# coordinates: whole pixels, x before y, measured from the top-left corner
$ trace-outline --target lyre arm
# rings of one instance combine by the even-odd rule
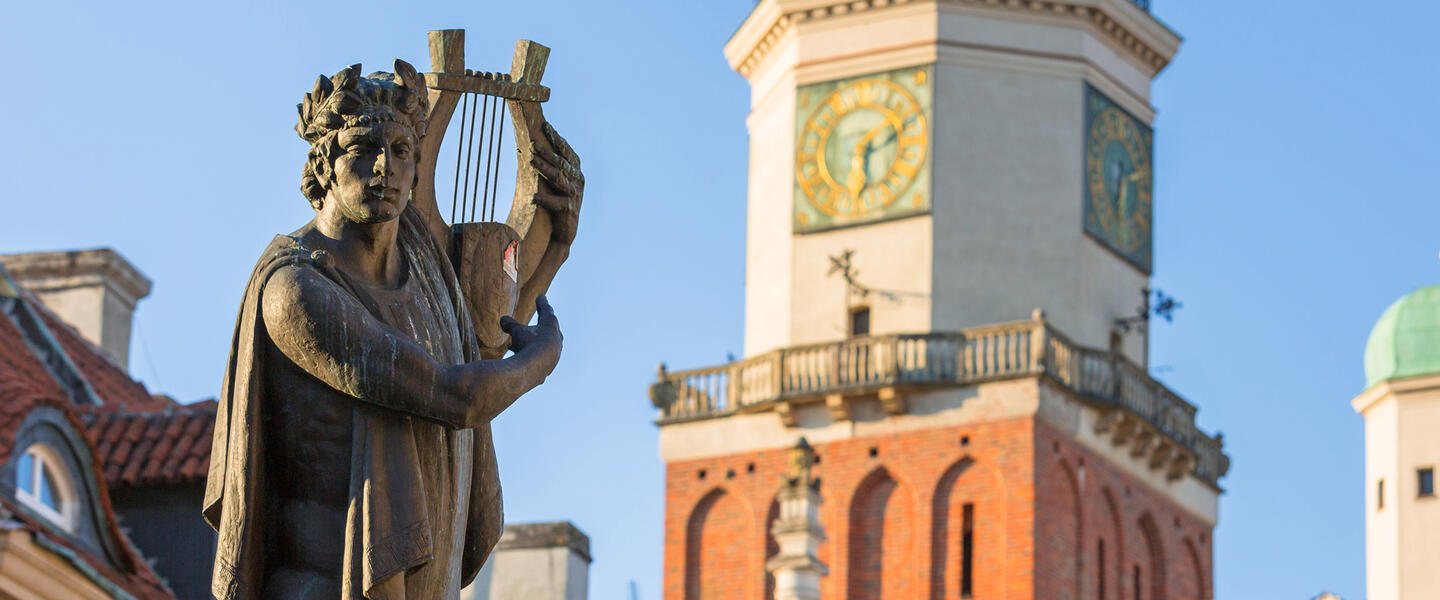
[[[429,94],[430,113],[427,122],[427,131],[420,143],[417,171],[417,182],[412,194],[412,204],[442,248],[449,249],[451,245],[451,235],[449,227],[441,216],[436,199],[435,172],[440,147],[444,139],[446,129],[462,95],[460,92],[448,91],[431,88]],[[445,73],[464,73],[464,30],[452,30],[430,31],[428,35],[430,57],[432,70]]]
[[[518,321],[527,322],[534,313],[536,297],[546,292],[560,266],[568,256],[570,244],[556,244],[552,238],[552,222],[549,214],[531,201],[535,194],[553,191],[531,164],[536,147],[553,152],[554,148],[543,131],[545,120],[541,104],[513,100],[508,102],[514,126],[519,168],[513,203],[506,223],[518,233],[520,241],[518,295],[512,314]],[[519,41],[516,45],[511,68],[512,77],[519,83],[539,85],[548,63],[549,48],[531,41]]]

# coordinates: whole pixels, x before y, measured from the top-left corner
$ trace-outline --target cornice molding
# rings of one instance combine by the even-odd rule
[[[801,23],[925,2],[954,5],[966,5],[1070,19],[1087,22],[1093,31],[1129,53],[1132,59],[1158,72],[1166,66],[1178,48],[1180,37],[1127,0],[762,0],[726,45],[725,54],[732,68],[748,78],[767,57],[787,31]]]
[[[128,261],[109,247],[96,249],[0,255],[0,262],[20,286],[37,293],[56,291],[79,287],[105,286],[116,292],[132,306],[140,299],[148,296],[152,288],[152,282]]]
[[[1358,413],[1363,414],[1381,401],[1394,397],[1398,398],[1416,392],[1440,389],[1440,374],[1431,374],[1418,376],[1381,381],[1355,397],[1351,402],[1352,408]]]

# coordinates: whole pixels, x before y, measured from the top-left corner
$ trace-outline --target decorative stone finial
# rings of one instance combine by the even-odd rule
[[[794,487],[807,486],[818,488],[819,480],[811,477],[811,470],[815,460],[815,452],[803,435],[789,452],[788,459],[789,466],[784,478],[786,487]]]

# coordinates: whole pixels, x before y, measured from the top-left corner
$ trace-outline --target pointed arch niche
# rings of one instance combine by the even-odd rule
[[[1044,578],[1036,578],[1036,597],[1052,598],[1056,600],[1079,600],[1082,575],[1083,537],[1080,492],[1075,472],[1064,459],[1051,460],[1037,481],[1037,527],[1035,555],[1037,572],[1050,574]]]
[[[931,507],[933,523],[930,552],[930,600],[959,600],[963,598],[998,598],[1004,591],[1003,558],[1006,554],[1006,529],[1005,508],[1003,503],[1004,483],[998,471],[969,457],[964,457],[947,468],[938,481]]]
[[[1142,553],[1132,571],[1132,585],[1140,591],[1140,599],[1145,600],[1167,600],[1166,571],[1166,562],[1160,529],[1151,513],[1144,512],[1138,522],[1142,542],[1140,549]]]
[[[1084,567],[1092,572],[1086,578],[1093,593],[1087,593],[1086,597],[1096,598],[1100,600],[1123,600],[1130,597],[1121,593],[1125,586],[1125,576],[1129,568],[1126,564],[1126,540],[1124,534],[1124,521],[1114,493],[1108,486],[1100,486],[1098,493],[1093,492],[1087,497],[1086,510],[1091,512],[1087,522],[1095,524],[1094,530],[1086,534],[1091,537],[1086,555],[1094,558]]]
[[[704,496],[697,504],[687,522],[686,539],[685,600],[741,600],[751,593],[747,571],[747,555],[745,542],[750,539],[747,525],[751,517],[740,498],[721,489],[715,489]]]
[[[778,499],[772,499],[765,520],[766,525],[764,554],[766,563],[779,552],[779,545],[772,533],[775,522],[779,519],[780,508]],[[775,588],[775,580],[773,575],[767,567],[765,574],[765,600],[774,600]]]
[[[912,598],[917,594],[916,581],[915,531],[916,513],[912,491],[893,477],[883,466],[865,477],[856,489],[849,512],[847,600],[880,600],[890,598]]]
[[[1175,572],[1171,582],[1171,589],[1173,593],[1173,600],[1208,600],[1203,564],[1200,559],[1199,551],[1190,537],[1185,537],[1182,543],[1183,555],[1172,564]]]

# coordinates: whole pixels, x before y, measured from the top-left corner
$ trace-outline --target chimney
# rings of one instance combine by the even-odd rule
[[[113,362],[127,371],[133,313],[137,302],[149,294],[152,282],[111,248],[97,249],[0,255],[0,262],[19,285],[33,293],[53,312],[101,350]]]
[[[586,600],[588,595],[588,566],[591,561],[588,537],[568,521],[507,525],[496,547],[472,584],[462,591],[461,600]]]

